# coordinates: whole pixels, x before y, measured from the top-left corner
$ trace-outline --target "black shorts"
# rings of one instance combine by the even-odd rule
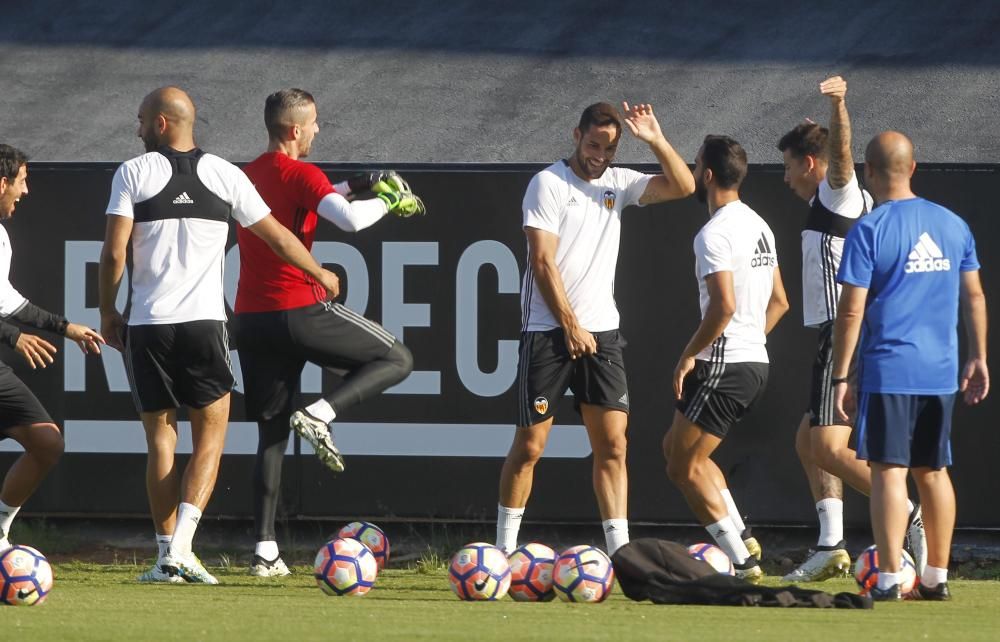
[[[860,393],[858,401],[858,458],[874,462],[911,467],[925,467],[940,469],[952,464],[950,436],[955,394],[935,395],[916,395],[881,393]]]
[[[812,369],[809,412],[810,420],[810,426],[815,427],[838,425],[850,425],[850,421],[843,421],[836,418],[834,406],[834,392],[831,384],[833,365],[833,321],[822,324],[819,328],[819,337],[816,357]],[[850,371],[849,378],[854,381],[856,370],[852,367]]]
[[[7,438],[6,433],[8,429],[16,427],[47,423],[51,424],[55,423],[29,388],[21,381],[7,364],[0,362],[0,439]]]
[[[176,408],[181,405],[197,409],[204,408],[231,391],[235,383],[231,363],[225,322],[213,320],[198,320],[174,324],[128,326],[126,330],[124,362],[133,393],[133,400],[140,413]]]
[[[290,414],[303,367],[308,362],[342,373],[385,356],[396,341],[395,337],[380,325],[337,303],[326,302],[289,310],[240,314],[235,316],[235,330],[243,379],[247,419],[255,421],[266,421],[282,414]]]
[[[597,354],[571,359],[565,343],[565,332],[560,328],[548,331],[522,332],[519,349],[518,380],[518,426],[525,427],[540,423],[555,415],[559,400],[569,388],[574,393],[576,409],[583,403],[629,412],[629,402],[623,351],[627,343],[620,331],[616,330],[593,333],[597,343]]]
[[[724,438],[732,426],[740,420],[760,397],[766,388],[769,367],[767,363],[746,362],[725,364],[698,360],[693,371],[684,380],[681,399],[676,404],[677,409],[690,421],[711,434]]]

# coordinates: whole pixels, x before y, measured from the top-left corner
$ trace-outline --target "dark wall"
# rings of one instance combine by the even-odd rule
[[[500,466],[510,440],[514,410],[513,375],[519,326],[519,277],[524,265],[524,241],[520,229],[520,201],[529,178],[540,166],[414,166],[405,171],[416,191],[424,196],[430,214],[423,219],[388,219],[354,236],[323,224],[316,240],[351,246],[322,246],[345,265],[336,265],[346,283],[347,304],[397,331],[414,352],[417,374],[390,394],[344,413],[333,426],[347,457],[347,472],[335,478],[306,453],[286,458],[283,512],[289,515],[493,519]],[[633,520],[664,522],[692,521],[685,503],[665,477],[659,443],[673,413],[669,382],[677,356],[699,320],[691,241],[706,218],[704,206],[688,201],[626,211],[616,286],[623,330],[631,345],[626,352],[633,408],[630,426],[630,512]],[[801,326],[799,231],[806,207],[783,185],[780,167],[754,166],[742,195],[772,225],[792,310],[768,339],[772,368],[768,392],[749,417],[734,429],[716,455],[740,506],[757,523],[814,523],[814,509],[792,445],[795,428],[805,409],[816,335]],[[26,509],[45,513],[145,514],[143,438],[128,394],[114,370],[117,354],[82,361],[75,345],[61,346],[56,364],[33,373],[8,351],[3,354],[67,431],[67,455]],[[97,258],[113,165],[36,164],[29,171],[30,193],[7,224],[15,251],[11,280],[30,300],[82,323],[97,325]],[[547,456],[538,467],[528,518],[589,521],[598,517],[591,490],[589,449],[581,428],[556,428]],[[956,410],[953,472],[959,499],[959,525],[1000,527],[1000,515],[979,498],[998,489],[988,465],[1000,445],[993,396],[978,408]],[[931,167],[918,169],[915,191],[959,211],[977,236],[988,301],[999,300],[990,270],[997,262],[990,206],[998,181],[997,167]],[[244,421],[242,395],[236,394],[226,456],[209,513],[248,516],[255,429]],[[847,521],[855,525],[867,523],[867,500],[849,495]],[[579,424],[568,399],[561,404],[556,424]],[[11,442],[0,442],[0,470],[14,459]],[[230,262],[227,295],[235,293],[236,272]],[[304,399],[314,399],[318,384],[306,382]],[[344,166],[328,166],[331,177],[341,176]],[[334,375],[324,375],[324,387],[337,384]]]

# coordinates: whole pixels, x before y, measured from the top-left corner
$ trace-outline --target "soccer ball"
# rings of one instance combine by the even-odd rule
[[[52,589],[54,579],[52,569],[46,558],[37,550],[27,545],[14,545],[0,553],[0,603],[15,606],[31,606],[43,603]]]
[[[707,563],[715,569],[718,573],[730,575],[734,575],[735,572],[733,564],[729,557],[717,546],[707,543],[696,543],[688,547],[688,554],[693,558]]]
[[[346,595],[359,596],[365,595],[374,585],[378,570],[375,558],[371,551],[357,540],[346,538],[335,538],[324,545],[317,554],[314,565],[314,576],[318,585],[326,594],[340,596]]]
[[[389,541],[383,530],[376,525],[362,521],[355,521],[341,528],[337,535],[338,537],[356,539],[366,546],[373,554],[376,560],[379,572],[383,569],[389,561],[390,549]]]
[[[878,565],[878,554],[876,545],[872,545],[861,553],[854,564],[854,576],[863,593],[867,593],[872,588],[876,586],[879,572]],[[916,569],[913,558],[903,549],[900,570],[901,577],[900,582],[901,592],[905,594],[913,589],[917,578]]]
[[[501,600],[507,593],[511,583],[511,572],[506,556],[498,547],[482,542],[469,543],[452,556],[449,571],[449,580],[454,591],[460,599],[469,601],[480,600]]]
[[[553,571],[556,555],[554,550],[547,546],[537,543],[529,543],[515,550],[508,558],[511,571],[510,596],[517,601],[549,601],[555,597],[553,586]]]
[[[553,572],[555,593],[564,601],[575,602],[601,602],[610,594],[613,586],[614,574],[611,561],[603,551],[588,545],[580,545],[569,548],[561,553],[555,563]]]

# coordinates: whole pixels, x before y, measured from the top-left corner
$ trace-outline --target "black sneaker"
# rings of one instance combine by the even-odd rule
[[[937,586],[930,588],[919,583],[908,593],[903,597],[907,600],[942,601],[949,601],[951,597],[947,582],[940,582]]]
[[[871,588],[869,594],[873,601],[902,601],[902,595],[900,586],[898,583],[887,589],[881,590],[876,586]]]

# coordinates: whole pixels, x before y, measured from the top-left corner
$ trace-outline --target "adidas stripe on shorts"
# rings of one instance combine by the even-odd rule
[[[721,438],[725,437],[731,427],[741,419],[765,391],[768,375],[768,364],[751,362],[726,363],[697,360],[694,370],[688,374],[684,381],[681,400],[677,402],[676,408],[690,421],[704,430]]]
[[[574,405],[578,412],[581,403],[629,412],[629,401],[623,352],[627,342],[619,330],[593,333],[598,347],[596,354],[571,359],[565,343],[565,332],[560,328],[547,331],[523,331],[520,340],[517,384],[518,406],[517,426],[526,427],[539,423],[555,415],[559,401],[569,388],[575,396]]]
[[[242,313],[235,316],[237,346],[243,377],[247,418],[252,421],[265,421],[291,412],[301,372],[306,362],[337,370],[349,370],[383,357],[392,347],[397,339],[379,324],[338,303],[322,302],[294,309],[264,312]]]

